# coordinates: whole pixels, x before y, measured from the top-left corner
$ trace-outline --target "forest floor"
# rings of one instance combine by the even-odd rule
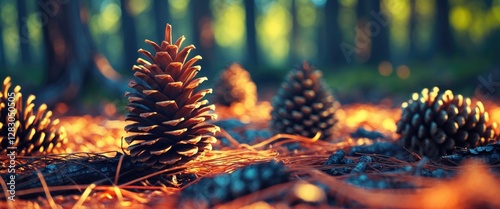
[[[0,208],[157,208],[196,207],[209,205],[218,208],[298,208],[327,207],[358,208],[362,207],[377,208],[500,208],[499,160],[500,143],[460,153],[438,161],[432,161],[426,158],[415,160],[415,154],[396,146],[395,124],[401,113],[400,108],[393,105],[352,104],[343,106],[336,115],[340,118],[335,136],[328,141],[289,135],[272,136],[267,128],[269,103],[261,102],[259,107],[263,113],[241,112],[235,115],[240,119],[229,119],[222,111],[233,111],[228,109],[219,110],[220,119],[216,122],[221,128],[214,150],[201,159],[180,167],[162,170],[128,179],[123,179],[127,171],[133,170],[122,153],[124,144],[120,139],[127,134],[122,130],[126,123],[119,117],[67,116],[60,119],[67,130],[70,141],[61,153],[37,158],[30,157],[18,158],[16,163],[35,162],[42,170],[58,164],[98,161],[113,163],[114,167],[96,173],[109,173],[102,180],[84,184],[76,182],[58,186],[47,184],[55,175],[62,179],[71,179],[56,172],[37,175],[30,180],[36,181],[34,188],[16,190],[16,201],[3,201],[7,193],[1,194]],[[274,160],[282,162],[287,178],[281,183],[263,186],[249,194],[239,195],[231,194],[210,202],[218,190],[197,189],[201,183],[220,185],[220,175],[232,179],[240,169]],[[198,195],[210,201],[204,203],[187,201],[183,193],[193,186]],[[485,102],[491,118],[500,118],[500,106]],[[23,174],[35,173],[33,168],[27,167]],[[221,188],[222,193],[229,192],[230,188]],[[251,181],[244,187],[253,188]],[[2,168],[1,173],[7,172]]]

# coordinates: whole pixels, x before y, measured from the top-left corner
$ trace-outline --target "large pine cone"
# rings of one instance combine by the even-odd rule
[[[271,113],[272,118],[270,124],[271,129],[275,134],[279,133],[298,134],[307,137],[314,137],[317,132],[321,132],[321,139],[328,139],[332,134],[334,126],[337,122],[335,115],[336,111],[341,105],[336,101],[326,85],[322,79],[322,72],[305,63],[298,68],[291,71],[274,98],[272,103],[273,109]]]
[[[35,96],[31,94],[26,101],[25,106],[23,106],[23,100],[20,86],[14,87],[13,91],[9,93],[11,85],[11,77],[6,77],[3,82],[2,89],[0,93],[0,153],[5,154],[15,150],[17,155],[34,155],[51,152],[55,149],[61,147],[63,143],[67,143],[67,136],[64,127],[59,125],[59,119],[51,120],[52,112],[47,110],[47,105],[41,104],[36,111],[34,102]],[[9,113],[16,113],[10,115],[14,117],[9,117]],[[17,147],[14,149],[9,149],[9,147]],[[12,137],[11,133],[14,133],[15,137]]]
[[[137,133],[124,139],[129,145],[128,149],[134,161],[142,162],[157,168],[182,164],[201,156],[204,152],[212,149],[212,143],[217,141],[213,135],[220,129],[216,126],[205,122],[209,120],[216,119],[216,115],[212,112],[216,106],[209,104],[208,100],[202,100],[207,93],[211,93],[212,89],[195,90],[207,77],[195,78],[195,76],[202,67],[193,65],[196,61],[200,60],[202,56],[195,56],[186,62],[189,52],[196,47],[190,45],[178,51],[185,38],[182,36],[173,44],[171,34],[171,26],[167,24],[165,34],[165,40],[159,45],[146,39],[147,44],[152,45],[155,51],[154,55],[143,49],[138,50],[147,57],[151,62],[138,58],[139,65],[134,66],[135,76],[144,82],[139,83],[132,81],[128,85],[136,91],[132,93],[126,92],[129,102],[127,109],[129,113],[125,119],[134,122],[125,127],[125,131]]]
[[[240,64],[234,63],[221,73],[219,77],[214,86],[214,103],[219,104],[226,106],[230,106],[235,103],[239,103],[243,104],[245,108],[250,108],[254,107],[257,101],[257,92],[255,83],[252,80],[249,72],[244,69]]]
[[[288,174],[283,164],[273,161],[269,162],[251,165],[235,171],[231,173],[203,179],[182,191],[180,199],[178,203],[180,208],[210,208],[218,204],[228,202],[242,196],[256,192],[269,187],[275,185],[288,181]]]
[[[401,135],[400,139],[404,146],[422,156],[426,156],[435,159],[452,152],[455,147],[461,147],[468,148],[486,144],[495,139],[497,123],[489,123],[489,117],[487,112],[485,112],[483,104],[479,101],[472,105],[471,98],[465,98],[461,95],[455,95],[449,90],[439,94],[439,88],[435,87],[430,91],[426,88],[422,90],[421,94],[414,93],[412,99],[402,105],[403,110],[401,119],[397,123],[397,133]]]

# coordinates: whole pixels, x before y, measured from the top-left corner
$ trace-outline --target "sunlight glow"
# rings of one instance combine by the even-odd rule
[[[409,67],[405,65],[402,65],[398,67],[396,71],[397,71],[397,74],[400,79],[405,80],[410,77],[410,71]]]
[[[450,11],[450,21],[453,27],[458,30],[466,30],[469,26],[471,22],[471,16],[470,11],[466,8],[461,6],[457,6]]]
[[[169,5],[169,11],[171,16],[176,19],[180,19],[184,17],[186,14],[187,9],[190,2],[190,0],[170,0],[168,1]]]
[[[264,58],[272,65],[278,65],[286,60],[289,54],[289,47],[288,37],[290,33],[291,29],[291,15],[286,7],[283,3],[275,3],[270,6],[267,12],[258,17],[256,23],[258,30],[257,30],[259,42],[266,55]]]
[[[388,10],[392,18],[390,29],[390,34],[392,42],[396,48],[403,49],[407,48],[409,46],[408,37],[409,35],[408,24],[410,13],[410,5],[408,0],[385,0],[382,4],[382,8]]]
[[[314,5],[308,0],[300,0],[296,2],[297,6],[297,16],[298,14],[297,20],[300,26],[303,27],[309,27],[315,25],[315,24],[317,20],[316,13],[316,9]]]
[[[105,6],[102,12],[97,19],[92,18],[91,22],[92,21],[96,21],[99,27],[99,29],[105,32],[113,32],[119,29],[118,28],[118,27],[120,20],[122,12],[120,8],[117,4],[113,3],[110,3]]]
[[[218,8],[213,8],[214,20],[214,30],[215,40],[217,44],[223,47],[228,47],[241,48],[243,44],[243,40],[246,32],[245,27],[245,12],[241,2],[233,2],[222,5],[214,4],[214,7],[220,7]]]
[[[149,0],[129,0],[127,7],[129,9],[130,9],[131,14],[135,16],[140,14],[148,9],[151,5],[151,1]]]
[[[391,63],[387,61],[384,61],[380,63],[378,68],[379,72],[382,76],[386,76],[386,77],[392,74],[393,68]]]

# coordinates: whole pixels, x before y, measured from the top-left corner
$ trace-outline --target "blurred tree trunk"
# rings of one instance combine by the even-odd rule
[[[291,33],[289,39],[289,61],[291,61],[293,66],[299,65],[300,63],[304,61],[305,60],[298,60],[298,48],[299,46],[295,43],[298,43],[298,39],[300,26],[298,23],[297,10],[297,4],[296,0],[292,0],[291,3],[291,8],[290,10],[292,18],[292,24]]]
[[[320,31],[318,34],[321,36],[317,45],[319,49],[320,59],[325,61],[327,66],[336,66],[341,63],[345,63],[345,62],[340,46],[341,41],[342,43],[342,33],[339,27],[339,23],[338,19],[339,13],[339,5],[338,1],[334,0],[327,0],[324,10],[324,24],[323,22],[324,27],[318,27]]]
[[[29,32],[27,26],[27,17],[28,19],[26,4],[27,4],[27,0],[18,0],[17,2],[18,16],[18,26],[19,42],[20,46],[21,62],[23,63],[27,63],[31,62],[31,55],[29,47]]]
[[[215,71],[211,68],[215,67],[213,65],[215,50],[214,36],[212,24],[213,17],[211,12],[210,1],[206,0],[191,2],[190,4],[193,32],[192,39],[193,37],[193,43],[196,47],[194,53],[200,55],[204,58],[198,62],[203,68],[200,72],[201,75],[210,75]]]
[[[380,0],[373,0],[369,2],[371,3],[370,18],[371,21],[369,23],[374,25],[369,29],[371,32],[372,45],[371,47],[369,63],[378,64],[383,61],[389,59],[389,48],[390,50],[389,41],[389,31],[388,33],[389,23],[388,17],[383,14],[388,13],[380,9],[381,4]],[[378,32],[376,28],[381,28]]]
[[[418,49],[416,45],[417,44],[416,31],[417,16],[416,9],[416,0],[410,0],[410,10],[409,29],[409,40],[410,44],[409,53],[409,57],[413,58],[417,58],[419,57],[419,53]]]
[[[370,20],[369,11],[370,13],[371,0],[358,0],[356,7],[356,15],[357,19],[355,33],[355,39],[354,43],[356,48],[356,56],[359,61],[363,63],[368,63],[371,57],[371,52],[373,48],[373,41],[369,31],[367,25]]]
[[[169,14],[168,1],[166,0],[155,0],[153,5],[154,7],[155,16],[156,22],[156,29],[158,38],[157,41],[159,41],[164,40],[165,28],[166,24],[169,23],[171,24]]]
[[[388,59],[389,49],[389,43],[388,28],[389,24],[388,19],[389,17],[386,11],[381,11],[380,6],[380,0],[359,0],[356,9],[358,24],[357,22],[356,39],[359,43],[356,47],[359,53],[357,53],[359,59],[363,62],[373,64],[377,64],[384,60]]]
[[[246,35],[246,45],[247,51],[246,58],[247,56],[245,67],[252,70],[253,69],[257,66],[258,66],[257,47],[256,33],[255,18],[255,0],[246,0],[244,1],[245,11]]]
[[[5,54],[4,44],[3,41],[0,41],[0,66],[3,67],[6,65]],[[3,40],[3,29],[4,28],[0,27],[0,40]]]
[[[42,27],[45,46],[46,71],[45,86],[38,95],[37,101],[47,103],[47,105],[52,106],[58,102],[72,103],[77,99],[83,88],[89,82],[90,78],[97,78],[99,83],[105,88],[122,91],[120,85],[117,85],[118,77],[105,58],[97,52],[95,44],[92,40],[88,25],[88,13],[85,7],[77,0],[60,3],[50,0],[41,0],[37,3],[40,14],[47,18],[47,23]]]
[[[452,54],[454,49],[454,43],[450,25],[449,20],[449,12],[450,6],[448,0],[436,0],[436,20],[435,36],[434,34],[435,40],[436,52],[441,55],[447,56]]]
[[[121,9],[122,13],[121,18],[121,27],[124,40],[124,63],[126,69],[132,69],[132,66],[136,64],[136,61],[139,54],[137,53],[138,47],[135,20],[133,14],[131,14],[131,9],[129,6],[131,0],[121,0]]]

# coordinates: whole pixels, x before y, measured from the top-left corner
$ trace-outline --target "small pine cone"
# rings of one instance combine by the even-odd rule
[[[190,208],[211,208],[215,205],[228,202],[242,196],[253,193],[272,186],[282,183],[287,182],[289,174],[287,173],[284,164],[272,161],[270,162],[262,163],[251,165],[235,171],[229,174],[225,174],[209,178],[202,179],[198,182],[188,187],[182,191],[180,199],[178,203],[181,207]]]
[[[138,58],[139,65],[134,66],[135,76],[140,79],[141,83],[131,81],[129,85],[135,92],[126,92],[129,102],[127,109],[128,113],[126,120],[134,122],[124,128],[126,132],[138,133],[124,138],[129,145],[127,149],[135,162],[141,162],[159,169],[169,166],[180,165],[203,155],[205,151],[209,151],[213,148],[211,144],[216,142],[215,132],[219,131],[219,127],[205,122],[218,117],[212,112],[216,106],[209,104],[208,100],[202,100],[207,93],[211,93],[213,89],[195,90],[207,77],[194,78],[201,67],[192,65],[202,57],[198,55],[186,61],[190,51],[195,48],[192,44],[178,51],[185,39],[182,35],[176,42],[172,42],[171,26],[167,24],[165,34],[165,40],[159,45],[149,40],[145,42],[153,46],[156,53],[152,54],[148,51],[142,49],[138,50],[148,58],[151,62]]]
[[[426,88],[422,90],[421,94],[414,93],[411,100],[402,104],[402,114],[401,118],[397,123],[397,133],[401,135],[400,142],[408,149],[415,152],[420,155],[435,159],[447,154],[451,154],[455,147],[469,148],[487,144],[495,139],[497,135],[495,131],[497,127],[497,123],[489,123],[489,114],[485,112],[483,104],[479,101],[472,105],[471,98],[465,98],[461,95],[455,95],[449,90],[439,94],[439,88],[435,87],[430,91]]]
[[[244,69],[240,64],[234,63],[221,73],[219,78],[216,82],[214,86],[214,103],[219,104],[226,106],[230,106],[234,103],[240,103],[244,105],[244,107],[248,109],[254,107],[257,101],[257,92],[255,83],[252,80],[249,72]]]
[[[20,86],[14,87],[13,91],[9,93],[11,85],[11,77],[6,77],[3,82],[2,90],[0,94],[0,153],[4,154],[13,151],[7,147],[16,147],[16,155],[35,155],[45,153],[50,153],[67,142],[67,136],[64,127],[59,125],[59,119],[51,120],[52,112],[47,109],[47,105],[43,104],[39,106],[37,111],[35,110],[34,95],[30,95],[26,101],[25,106],[23,106],[23,100]],[[12,138],[11,132],[15,135],[14,139],[9,139]],[[10,117],[9,114],[16,112],[10,115],[15,117]]]
[[[332,135],[333,129],[337,121],[335,114],[336,111],[341,105],[336,101],[326,85],[322,79],[322,72],[305,63],[299,68],[291,71],[274,98],[272,103],[273,109],[271,113],[270,129],[276,134],[280,133],[297,134],[307,137],[314,137],[317,132],[321,132],[321,139],[327,139]]]

